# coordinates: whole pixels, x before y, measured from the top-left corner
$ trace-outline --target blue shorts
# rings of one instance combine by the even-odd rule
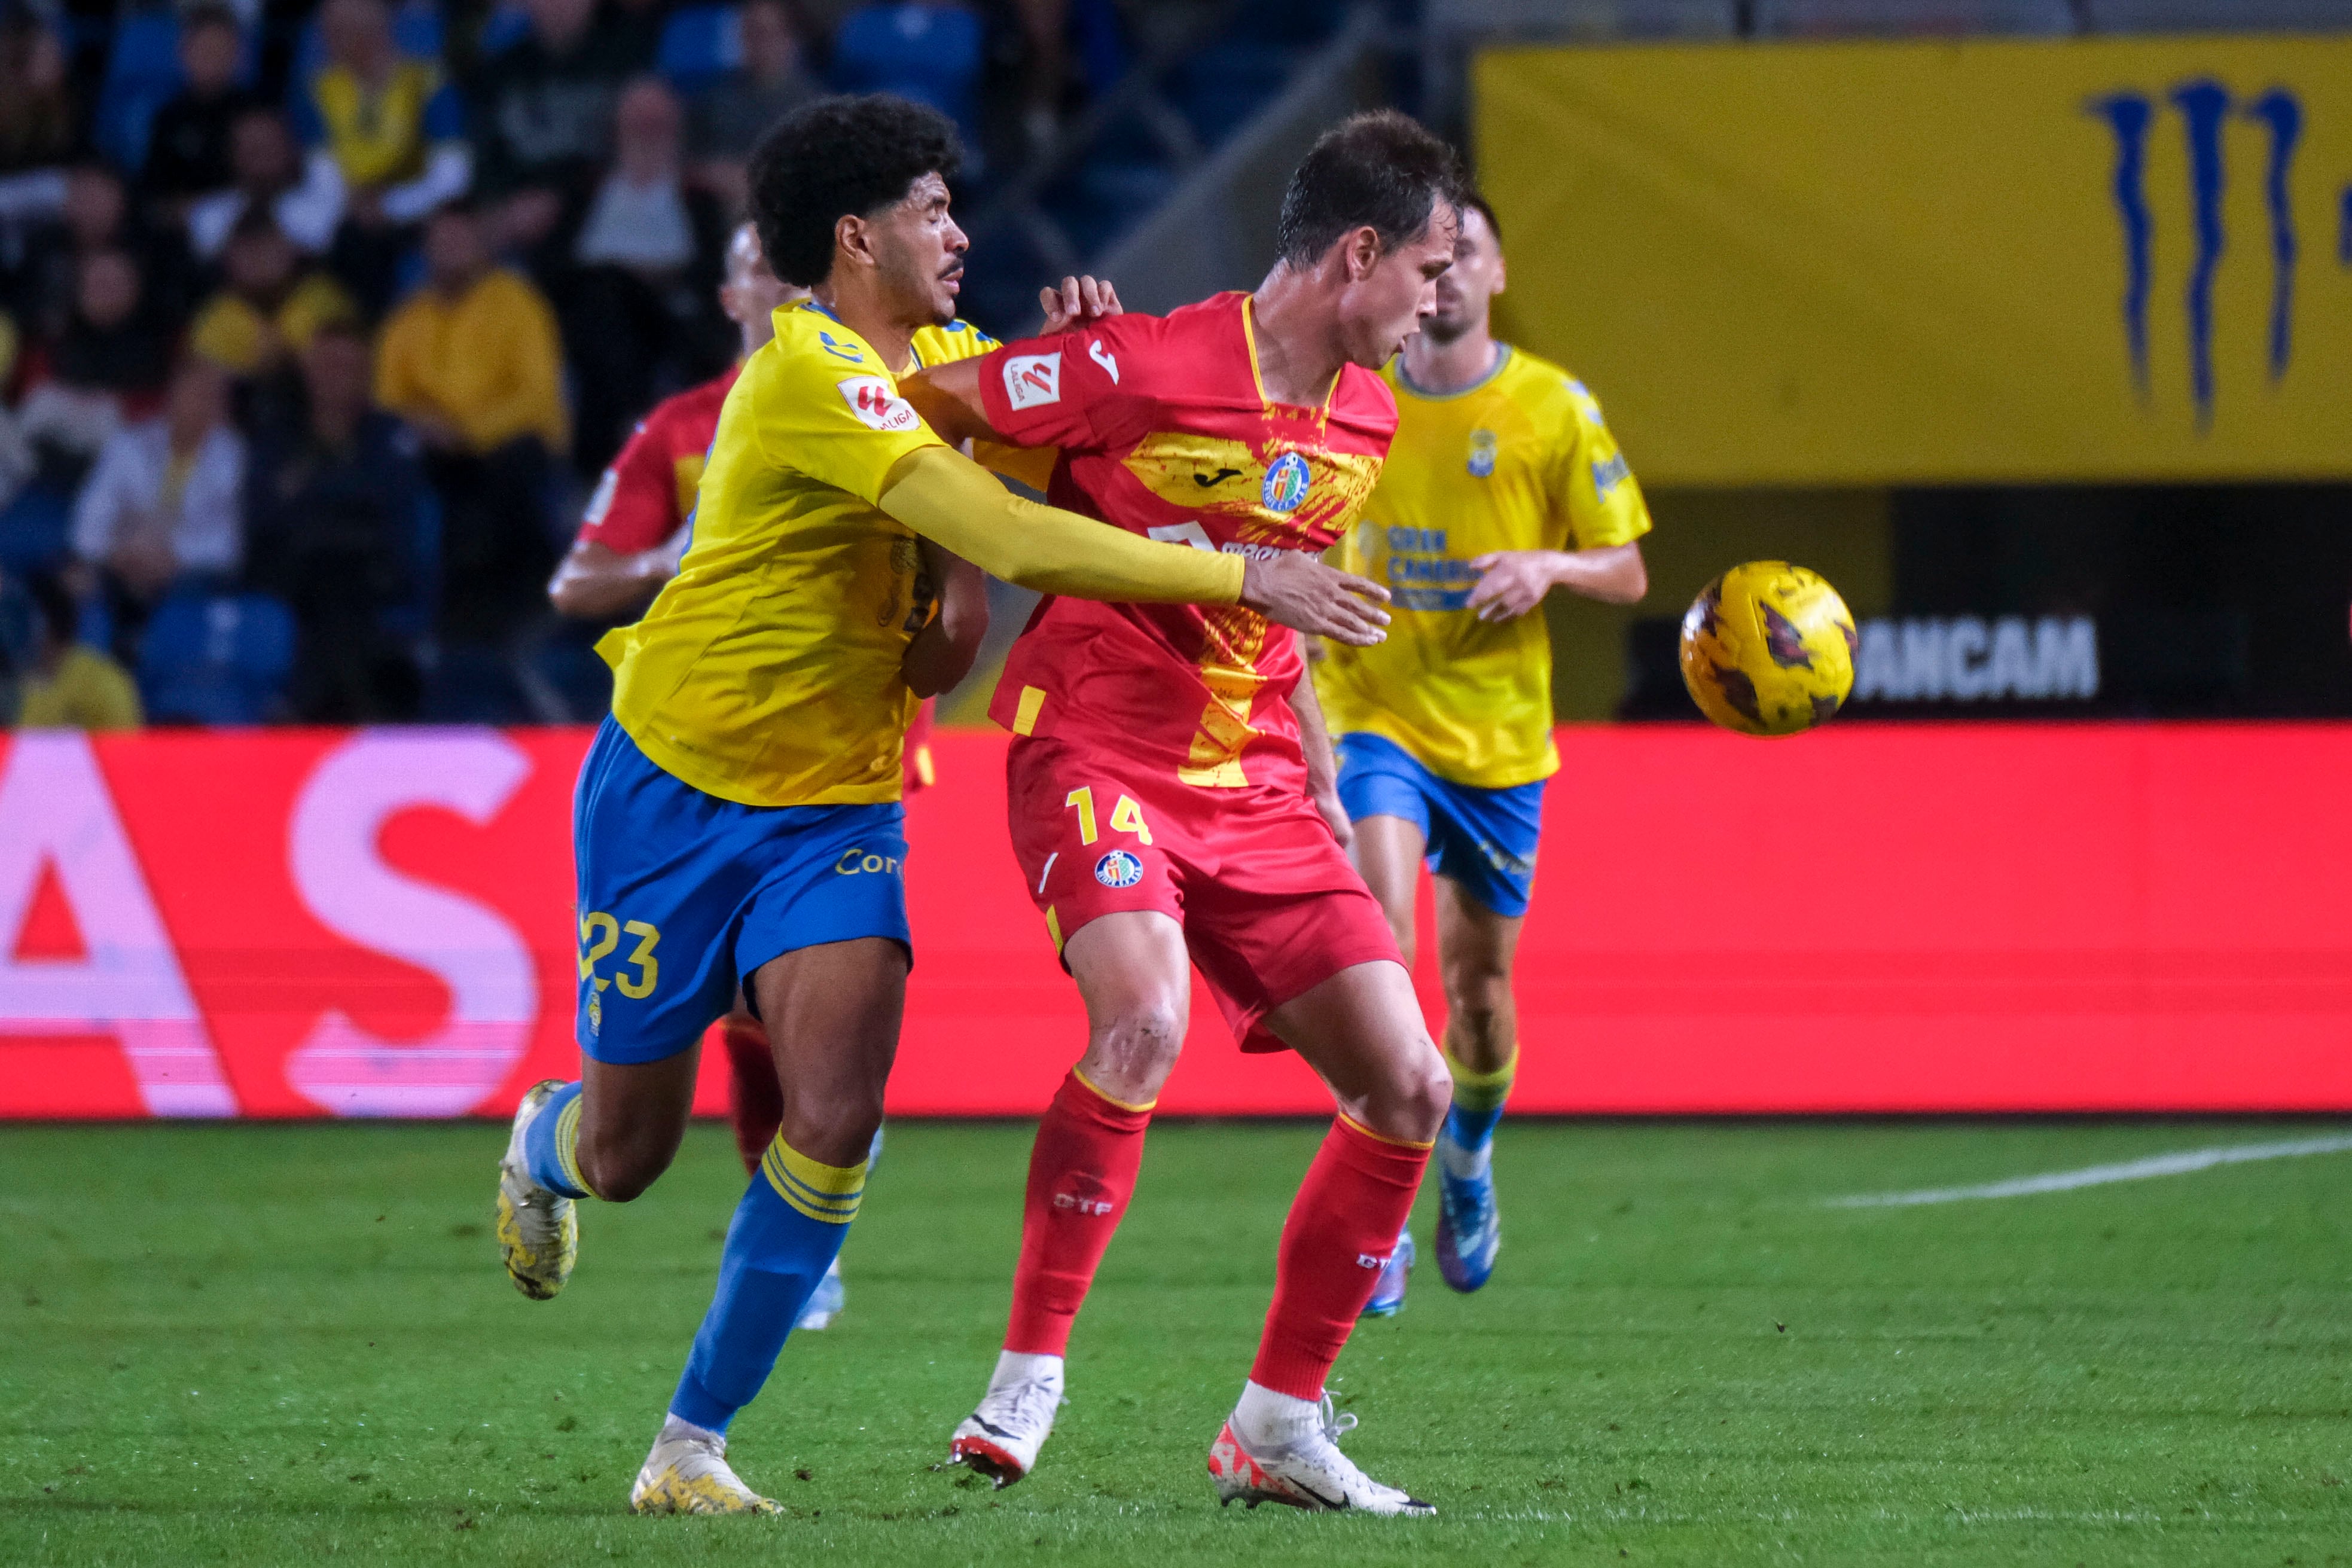
[[[1414,823],[1426,837],[1428,869],[1458,884],[1479,904],[1507,918],[1525,915],[1529,902],[1539,837],[1543,780],[1508,788],[1482,788],[1442,780],[1391,740],[1369,732],[1351,732],[1336,738],[1340,802],[1352,821],[1377,815],[1394,816]]]
[[[790,951],[856,938],[883,935],[912,948],[903,886],[907,847],[899,803],[756,808],[706,795],[659,768],[608,715],[584,760],[575,794],[574,837],[579,921],[577,1039],[587,1057],[610,1064],[651,1063],[686,1051],[731,1005],[739,985],[762,963]]]

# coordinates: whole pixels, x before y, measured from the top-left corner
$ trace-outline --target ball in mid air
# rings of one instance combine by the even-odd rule
[[[1853,617],[1838,593],[1820,574],[1782,562],[1756,562],[1734,567],[1706,585],[1684,617],[1680,637],[1680,665],[1685,686],[1706,717],[1723,728],[1751,735],[1781,736],[1811,730],[1834,714],[1852,690],[1857,636]]]

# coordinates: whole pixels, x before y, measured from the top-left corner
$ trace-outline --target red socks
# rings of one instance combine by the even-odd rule
[[[773,1056],[763,1025],[739,1011],[727,1016],[721,1026],[730,1069],[730,1122],[748,1173],[758,1174],[764,1153],[779,1131],[782,1111],[782,1095]]]
[[[1307,1400],[1319,1399],[1332,1367],[1376,1285],[1413,1205],[1432,1146],[1390,1142],[1341,1115],[1323,1142],[1294,1201],[1281,1237],[1275,1294],[1250,1380],[1276,1392]]]
[[[1116,1103],[1098,1092],[1073,1069],[1064,1081],[1040,1123],[1029,1169],[1021,1249],[1004,1349],[1019,1353],[1064,1354],[1070,1330],[1135,1186],[1152,1107]]]

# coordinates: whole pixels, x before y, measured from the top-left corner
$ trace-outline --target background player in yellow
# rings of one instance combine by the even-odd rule
[[[1497,220],[1482,198],[1467,203],[1453,266],[1438,281],[1436,312],[1385,370],[1398,400],[1399,426],[1377,489],[1342,549],[1341,564],[1390,585],[1396,612],[1388,639],[1376,647],[1333,647],[1315,674],[1339,763],[1339,798],[1354,826],[1354,856],[1412,963],[1419,862],[1434,873],[1438,945],[1448,1014],[1444,1049],[1455,1079],[1454,1106],[1435,1150],[1442,1197],[1437,1247],[1442,1274],[1456,1290],[1475,1290],[1491,1274],[1500,1238],[1489,1151],[1517,1063],[1511,966],[1533,879],[1544,783],[1560,765],[1553,740],[1550,643],[1539,605],[1555,586],[1616,605],[1640,600],[1648,587],[1638,540],[1652,525],[1638,488],[1591,394],[1565,371],[1491,337],[1490,305],[1506,285]],[[1400,1244],[1367,1312],[1398,1310],[1413,1253],[1409,1232]]]
[[[615,670],[614,707],[584,761],[575,798],[581,1081],[536,1085],[517,1113],[500,1174],[497,1226],[508,1272],[524,1294],[541,1300],[560,1291],[575,1260],[577,1198],[626,1201],[646,1189],[676,1154],[691,1101],[700,1035],[740,991],[768,1030],[783,1098],[782,1122],[727,1231],[716,1294],[630,1500],[637,1512],[777,1512],[727,1464],[725,1430],[759,1391],[858,1209],[913,957],[906,914],[900,748],[914,673],[927,685],[972,656],[955,617],[935,618],[919,535],[1012,581],[1048,593],[1139,601],[1251,605],[1274,619],[1353,643],[1381,636],[1382,591],[1296,552],[1262,563],[1151,541],[1016,497],[931,432],[896,390],[916,331],[952,321],[967,240],[948,212],[958,148],[951,121],[904,100],[878,96],[817,100],[772,129],[751,161],[751,205],[772,270],[812,298],[776,312],[774,338],[751,355],[723,406],[699,489],[692,543],[644,617],[598,645]]]

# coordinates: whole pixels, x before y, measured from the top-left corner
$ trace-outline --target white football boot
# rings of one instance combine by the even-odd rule
[[[1064,1358],[1003,1352],[980,1405],[952,1433],[949,1464],[963,1464],[992,1479],[999,1490],[1024,1478],[1034,1466],[1041,1447],[1050,1433],[1064,1394]]]
[[[552,1079],[533,1086],[523,1097],[512,1121],[509,1142],[499,1165],[499,1181],[495,1210],[495,1228],[506,1269],[519,1290],[533,1300],[550,1300],[562,1289],[576,1263],[578,1231],[574,1200],[539,1185],[530,1175],[525,1151],[525,1131],[551,1095],[564,1084]]]
[[[766,1514],[784,1511],[780,1504],[751,1490],[725,1462],[726,1438],[673,1417],[667,1418],[635,1482],[631,1495],[631,1511],[641,1514]]]
[[[1209,1451],[1208,1467],[1223,1506],[1241,1500],[1251,1509],[1266,1500],[1315,1511],[1354,1510],[1383,1515],[1433,1516],[1436,1509],[1402,1490],[1372,1480],[1337,1447],[1337,1439],[1358,1424],[1353,1413],[1335,1415],[1328,1394],[1285,1441],[1245,1445],[1236,1429],[1244,1422],[1241,1408],[1229,1417]]]

